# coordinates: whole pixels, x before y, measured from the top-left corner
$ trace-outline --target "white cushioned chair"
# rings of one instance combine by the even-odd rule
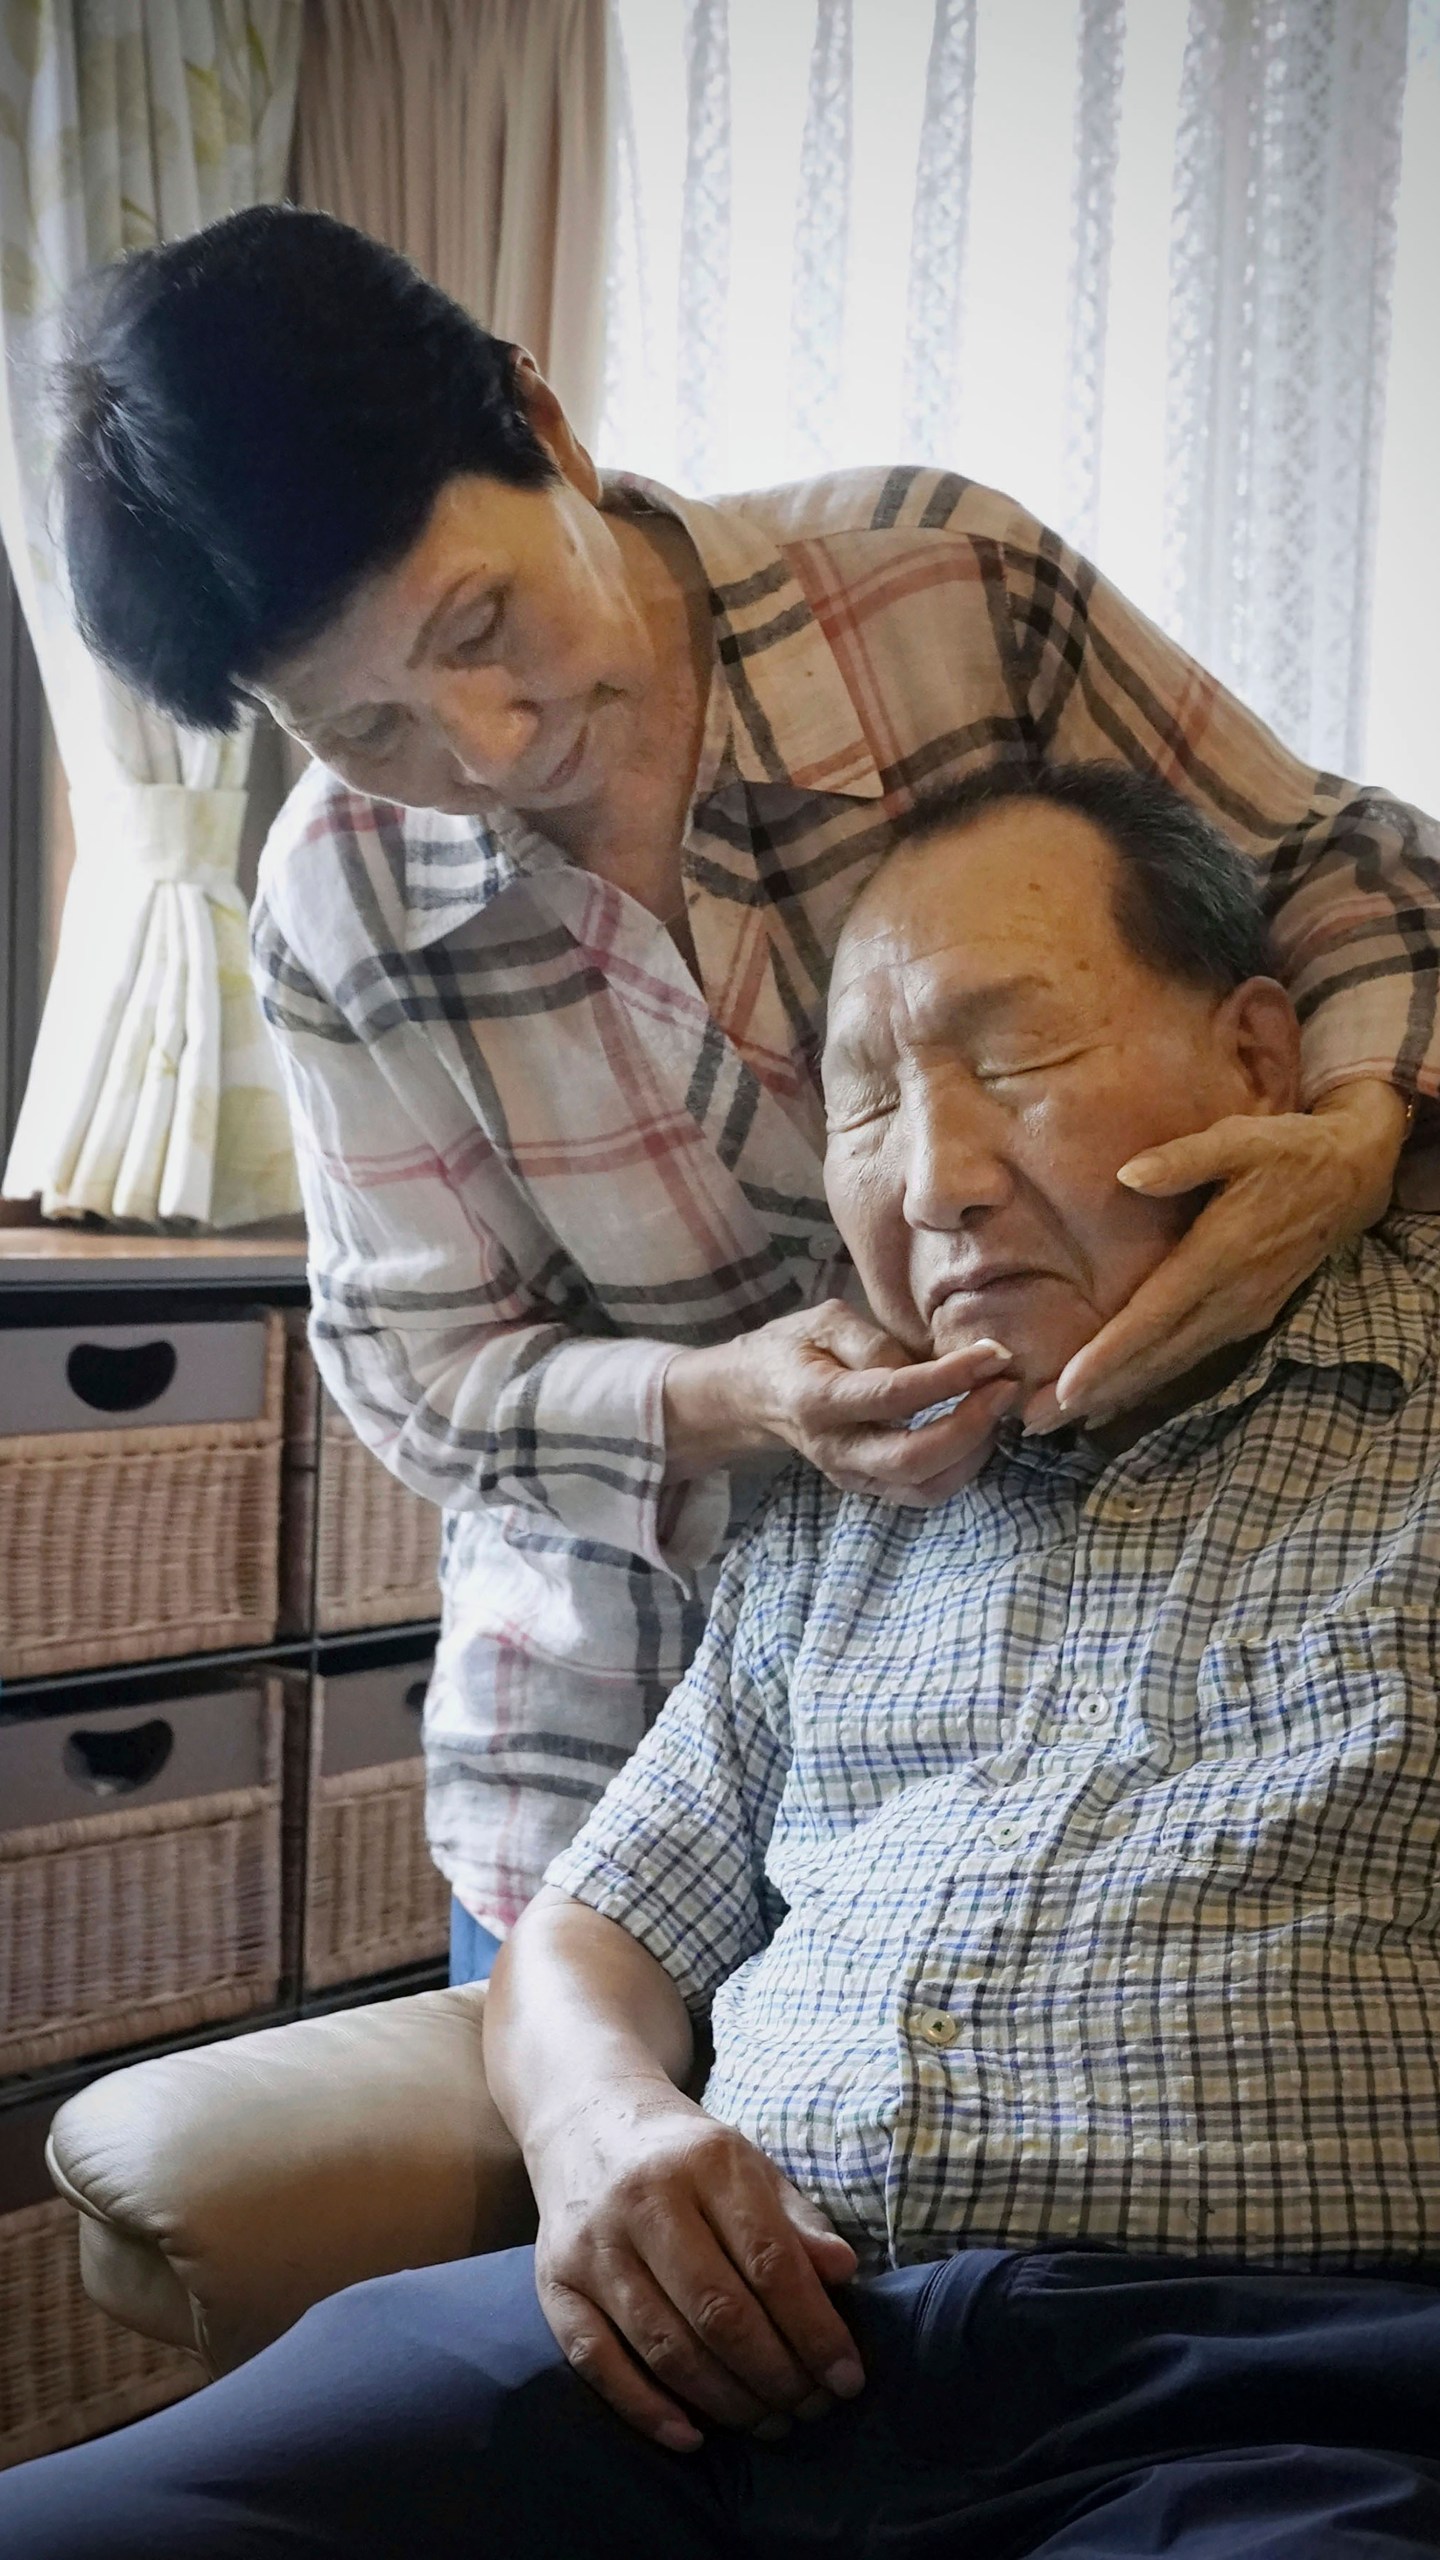
[[[523,2163],[488,2094],[483,2061],[483,1986],[465,1986],[330,2014],[117,2069],[65,2103],[53,2123],[47,2159],[57,2188],[79,2208],[82,2279],[92,2300],[138,2333],[195,2352],[210,2377],[234,2368],[281,2334],[313,2303],[362,2279],[511,2245],[533,2237],[534,2219]]]

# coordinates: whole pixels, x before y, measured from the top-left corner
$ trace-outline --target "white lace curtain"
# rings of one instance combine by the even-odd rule
[[[1440,235],[1440,62],[1433,0],[1074,0],[674,0],[621,0],[620,176],[602,456],[693,488],[742,487],[863,461],[933,460],[1000,484],[1055,524],[1313,759],[1440,803],[1440,751],[1432,706],[1415,719],[1440,552],[1434,417],[1440,334],[1434,243]]]
[[[29,624],[70,792],[77,848],[53,975],[3,1190],[61,1216],[89,1212],[149,1224],[241,1225],[299,1208],[284,1102],[248,974],[246,906],[236,881],[250,739],[193,736],[143,706],[88,657],[68,616],[51,491],[52,434],[46,375],[61,346],[64,296],[90,267],[282,192],[290,142],[300,30],[299,0],[13,0],[0,24],[0,526]]]

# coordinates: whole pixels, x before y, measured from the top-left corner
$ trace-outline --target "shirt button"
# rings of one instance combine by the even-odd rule
[[[914,2024],[917,2034],[933,2048],[943,2050],[953,2046],[958,2039],[960,2030],[957,2022],[943,2010],[927,2009],[917,2013]]]
[[[1114,1709],[1111,1701],[1102,1693],[1097,1692],[1078,1700],[1075,1711],[1078,1721],[1093,1729],[1114,1721]]]
[[[1027,1835],[1028,1825],[1021,1820],[1006,1818],[989,1825],[988,1837],[992,1844],[1001,1848],[1013,1846]]]
[[[836,1249],[834,1239],[815,1234],[808,1239],[806,1249],[809,1259],[817,1265],[823,1265],[832,1260]]]

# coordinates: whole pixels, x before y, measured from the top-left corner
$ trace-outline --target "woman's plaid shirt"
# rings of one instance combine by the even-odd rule
[[[700,1658],[549,1880],[624,1926],[668,1969],[693,2008],[712,2006],[716,2056],[705,2103],[769,2154],[872,2263],[933,2258],[963,2244],[1086,2241],[1307,2264],[1435,2261],[1440,2254],[1440,1219],[1407,1220],[1330,1263],[1232,1383],[1108,1461],[1084,1442],[1025,1441],[1011,1425],[981,1477],[936,1512],[897,1511],[795,1469],[727,1563]]]
[[[612,507],[671,509],[688,528],[709,577],[716,655],[701,766],[682,852],[699,987],[655,918],[509,817],[485,826],[373,802],[314,767],[283,811],[266,852],[254,932],[259,987],[288,1081],[309,1223],[316,1358],[361,1435],[404,1480],[450,1509],[444,1629],[427,1722],[432,1844],[470,1907],[506,1923],[647,1727],[695,1650],[718,1556],[745,1496],[718,1479],[662,1500],[661,1385],[674,1346],[726,1338],[834,1289],[816,1070],[827,969],[840,917],[915,795],[988,763],[1105,756],[1162,774],[1208,808],[1257,863],[1303,1026],[1309,1095],[1362,1072],[1440,1089],[1435,1007],[1440,875],[1436,830],[1394,801],[1306,769],[1073,554],[1011,501],[949,474],[900,468],[700,504],[627,479],[608,485]]]

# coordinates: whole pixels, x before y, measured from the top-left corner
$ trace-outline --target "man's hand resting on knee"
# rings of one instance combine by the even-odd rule
[[[689,2014],[665,1969],[619,1927],[559,1893],[543,1892],[507,1942],[486,2004],[486,2062],[491,2088],[525,2155],[540,2215],[536,2273],[542,2309],[572,2365],[631,2425],[675,2451],[700,2443],[692,2412],[732,2427],[778,2431],[792,2415],[811,2416],[863,2386],[854,2342],[825,2290],[855,2273],[855,2255],[816,2209],[741,2134],[709,2118],[680,2088],[693,2060]]]

